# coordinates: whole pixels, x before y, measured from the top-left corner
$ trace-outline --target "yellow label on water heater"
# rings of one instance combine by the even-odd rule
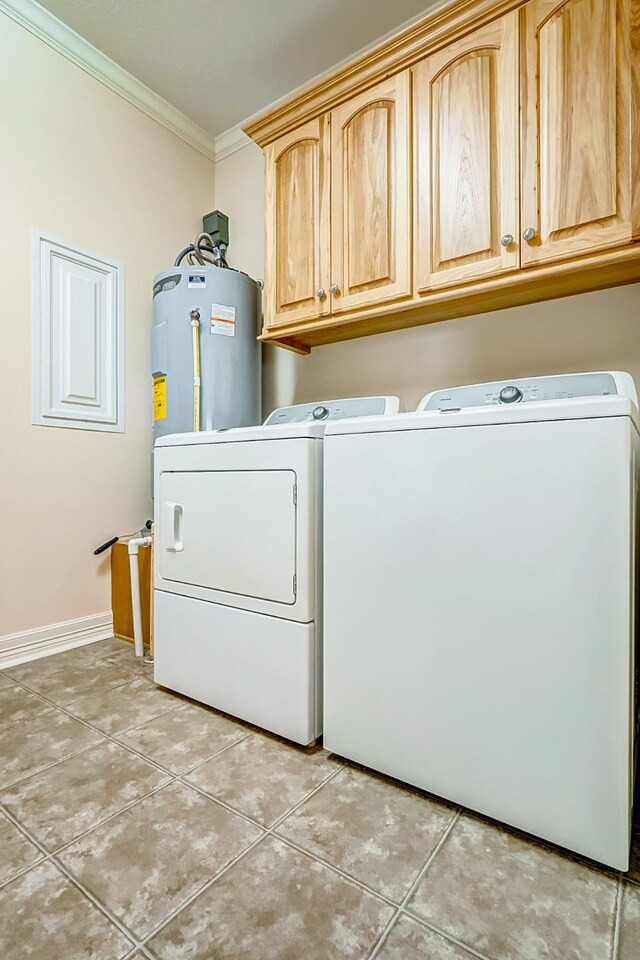
[[[166,388],[166,375],[162,375],[153,377],[153,421],[165,419],[167,415]]]

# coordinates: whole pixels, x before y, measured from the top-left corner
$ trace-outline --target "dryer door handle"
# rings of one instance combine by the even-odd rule
[[[173,552],[180,552],[184,550],[184,545],[182,537],[183,525],[183,505],[176,502],[170,501],[165,501],[163,507],[163,546],[166,551]]]

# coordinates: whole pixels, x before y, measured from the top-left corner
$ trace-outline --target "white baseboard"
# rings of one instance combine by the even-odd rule
[[[11,666],[84,645],[113,636],[113,619],[111,610],[94,615],[54,624],[0,637],[0,669],[5,669]]]

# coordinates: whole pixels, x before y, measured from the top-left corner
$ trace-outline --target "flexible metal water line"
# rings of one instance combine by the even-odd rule
[[[180,266],[183,259],[186,259],[189,264],[202,266],[209,264],[224,268],[229,268],[226,259],[226,243],[216,243],[208,233],[201,233],[195,239],[193,243],[184,248],[178,255],[173,266]]]

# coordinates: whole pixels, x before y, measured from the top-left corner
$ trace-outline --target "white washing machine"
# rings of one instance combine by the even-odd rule
[[[329,750],[613,867],[628,869],[634,765],[635,720],[634,667],[639,434],[636,390],[627,373],[592,373],[476,385],[428,394],[413,414],[332,424],[325,433],[324,744]]]
[[[275,410],[261,426],[162,437],[155,445],[154,487],[155,493],[155,678],[158,683],[300,743],[309,744],[322,733],[321,656],[322,437],[327,424],[340,418],[396,413],[398,398],[374,397],[305,404]]]

